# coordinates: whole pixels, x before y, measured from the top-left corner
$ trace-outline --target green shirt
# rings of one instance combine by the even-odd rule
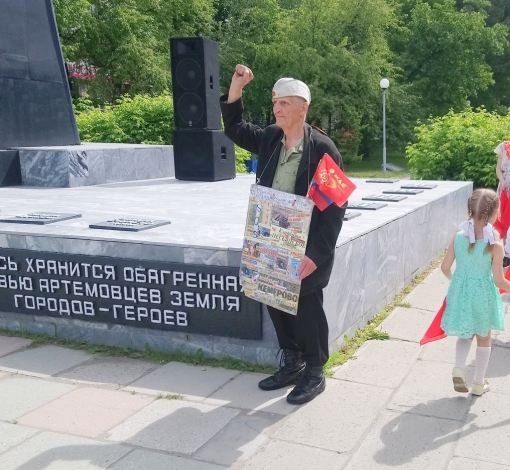
[[[300,139],[296,145],[288,150],[285,150],[285,144],[286,140],[284,135],[282,139],[282,146],[277,167],[273,181],[272,188],[278,190],[289,193],[294,193],[297,173],[300,161],[301,161],[303,149],[303,138]]]

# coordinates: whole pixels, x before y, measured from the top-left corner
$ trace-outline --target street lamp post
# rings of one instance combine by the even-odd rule
[[[386,90],[389,86],[389,81],[387,78],[383,78],[380,82],[380,87],[382,88],[383,106],[383,173],[386,174],[386,112],[385,107],[386,109]]]

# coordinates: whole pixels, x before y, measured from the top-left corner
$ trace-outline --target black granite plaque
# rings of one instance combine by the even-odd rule
[[[424,189],[422,190],[428,189],[432,189],[436,187],[437,187],[437,185],[431,184],[404,184],[406,185],[402,185],[401,188],[410,189]]]
[[[65,220],[82,217],[83,216],[80,214],[56,213],[44,212],[40,212],[36,213],[32,213],[5,218],[0,219],[0,222],[30,224],[44,225]]]
[[[375,203],[366,203],[362,202],[352,203],[349,202],[348,207],[348,209],[367,210],[377,210],[387,206],[387,204]]]
[[[406,189],[400,188],[402,189],[387,190],[383,191],[383,194],[393,194],[412,195],[416,195],[423,192],[423,190],[421,189]]]
[[[359,216],[361,216],[361,213],[359,212],[355,212],[349,211],[344,214],[343,221],[348,221]]]
[[[127,325],[135,327],[249,339],[260,339],[262,335],[262,315],[261,304],[244,296],[239,278],[239,267],[210,266],[104,257],[41,252],[0,248],[0,303],[4,312],[73,319],[91,322]]]
[[[407,198],[407,196],[395,195],[373,194],[375,195],[370,195],[366,197],[362,197],[362,200],[375,201],[379,201],[398,202]]]
[[[112,219],[107,221],[89,225],[89,228],[112,230],[128,231],[132,231],[136,232],[153,228],[171,223],[170,221],[149,219],[127,218],[121,218],[117,219]]]
[[[368,183],[394,183],[399,181],[399,179],[393,179],[375,178],[377,179],[371,179],[365,181]]]

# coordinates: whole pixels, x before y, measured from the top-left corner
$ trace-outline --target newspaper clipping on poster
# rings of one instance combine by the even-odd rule
[[[240,274],[244,292],[248,297],[296,316],[301,283],[298,276],[302,259],[305,254],[312,211],[314,206],[313,201],[305,197],[287,193],[258,185],[251,185],[249,204],[242,253]]]

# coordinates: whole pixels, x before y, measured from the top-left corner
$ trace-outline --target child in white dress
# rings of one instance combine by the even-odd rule
[[[510,226],[510,141],[504,141],[498,145],[494,151],[498,156],[498,160],[496,168],[496,172],[499,182],[497,191],[500,201],[500,214],[493,227],[499,232],[500,238],[506,242],[508,230]],[[504,260],[504,266],[506,267],[510,262],[510,252],[505,244],[505,251],[507,255]]]

